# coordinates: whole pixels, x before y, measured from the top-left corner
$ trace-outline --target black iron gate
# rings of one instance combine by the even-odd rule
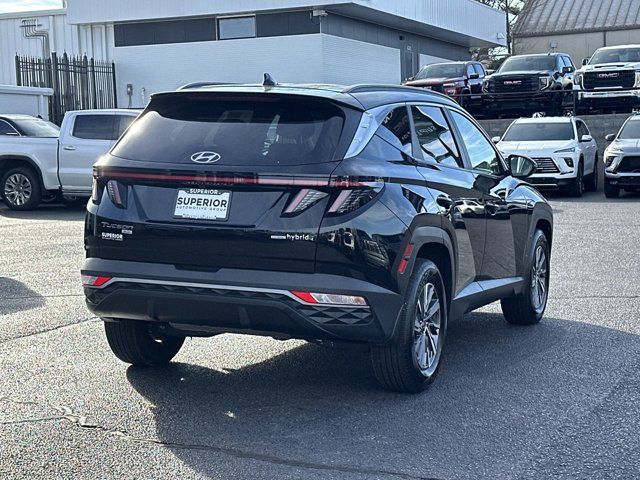
[[[72,110],[107,108],[117,108],[115,65],[111,62],[97,61],[86,56],[78,57],[70,57],[65,53],[59,58],[54,51],[49,58],[15,56],[17,85],[21,86],[44,87],[53,88],[53,95],[49,100],[50,119],[55,123],[60,124],[66,112]]]

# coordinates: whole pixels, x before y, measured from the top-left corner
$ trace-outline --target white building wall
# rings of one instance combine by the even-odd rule
[[[361,83],[386,83],[399,84],[401,80],[400,51],[394,48],[369,44],[364,42],[327,35],[322,35],[322,69],[320,81],[324,83],[352,84]]]
[[[0,14],[0,84],[16,84],[14,59],[16,54],[27,56],[42,57],[43,53],[42,40],[35,38],[27,38],[23,35],[22,20],[29,19],[36,19],[41,29],[48,31],[50,51],[55,51],[60,55],[65,52],[71,55],[81,55],[85,54],[98,60],[109,59],[113,43],[113,27],[104,24],[86,25],[72,25],[66,22],[66,13],[64,9],[48,11],[15,13],[17,14]]]

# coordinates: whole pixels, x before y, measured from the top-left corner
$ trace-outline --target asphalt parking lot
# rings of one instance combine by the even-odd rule
[[[628,195],[611,202],[601,192],[578,199],[552,197],[556,217],[551,295],[545,321],[533,328],[506,325],[494,304],[451,325],[442,371],[433,386],[422,395],[390,394],[376,387],[366,350],[329,349],[297,341],[281,342],[265,338],[229,335],[188,341],[171,366],[164,369],[135,369],[117,361],[108,348],[101,323],[85,309],[78,276],[82,258],[83,209],[48,206],[32,212],[14,213],[0,206],[0,478],[143,478],[286,479],[621,478],[640,478],[640,195]]]

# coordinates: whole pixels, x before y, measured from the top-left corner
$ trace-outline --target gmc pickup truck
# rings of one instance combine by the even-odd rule
[[[91,196],[93,164],[106,153],[140,112],[136,110],[108,110],[68,111],[60,128],[42,119],[25,115],[0,114],[0,195],[8,208],[15,210],[27,210],[35,208],[44,200],[87,198]]]

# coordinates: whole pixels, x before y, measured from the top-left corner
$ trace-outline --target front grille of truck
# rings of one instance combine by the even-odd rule
[[[559,169],[555,163],[551,158],[533,158],[537,165],[535,172],[536,174],[540,174],[559,173]]]
[[[640,156],[629,156],[623,158],[617,169],[617,173],[636,173],[640,174]]]
[[[621,71],[602,71],[586,72],[584,76],[584,88],[588,90],[602,88],[622,88],[629,89],[634,87],[635,81],[635,71],[629,70],[623,70]]]
[[[525,77],[520,76],[516,77],[504,77],[495,79],[495,93],[524,92],[538,90],[538,86],[539,82],[538,77]]]

